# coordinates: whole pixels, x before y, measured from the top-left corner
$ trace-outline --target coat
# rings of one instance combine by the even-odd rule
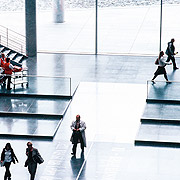
[[[85,132],[86,126],[85,122],[80,120],[80,128],[79,129],[81,133],[84,144],[84,147],[86,147],[86,139]],[[76,121],[73,121],[70,127],[71,127],[72,131],[75,129]],[[72,143],[73,145],[73,132],[72,135],[70,139],[70,140]]]
[[[44,162],[44,161],[40,154],[36,148],[33,148],[32,153],[32,158],[34,163],[39,163],[40,164]],[[29,150],[27,147],[26,150],[27,159],[25,163],[26,168],[27,167],[29,162],[28,163]]]
[[[13,163],[15,164],[15,159],[18,163],[18,160],[13,150],[14,149],[10,149],[11,153],[11,158]],[[1,154],[1,161],[4,161],[5,159],[5,153],[6,149],[4,147],[3,150]]]

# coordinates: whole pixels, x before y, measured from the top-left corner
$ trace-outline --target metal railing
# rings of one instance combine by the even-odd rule
[[[14,91],[15,94],[22,94],[37,95],[62,96],[72,96],[72,82],[71,77],[59,76],[48,76],[32,75],[28,75],[28,71],[26,70],[22,70],[24,71],[17,72],[13,72],[13,74],[11,75],[5,74],[1,74],[1,76],[0,77],[3,78],[7,76],[11,76],[11,87],[13,87]],[[0,85],[2,85],[2,87],[0,89],[3,87],[3,82],[1,82]],[[13,91],[11,92],[12,94],[13,92]]]
[[[0,44],[6,47],[22,54],[26,55],[26,38],[25,36],[18,33],[5,27],[1,25],[0,26]]]

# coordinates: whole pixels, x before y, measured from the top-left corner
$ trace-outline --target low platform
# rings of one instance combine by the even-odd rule
[[[155,146],[174,147],[176,147],[180,148],[180,126],[178,125],[168,125],[146,124],[141,124],[138,134],[136,138],[135,143],[136,145]]]
[[[147,101],[153,100],[154,101],[161,101],[168,102],[168,101],[177,103],[179,102],[180,104],[180,93],[179,95],[180,89],[180,82],[175,81],[169,82],[171,83],[166,83],[166,81],[155,81],[155,84],[151,83],[153,82],[148,82],[148,94]]]
[[[21,117],[16,117],[10,116],[8,117],[0,117],[0,137],[7,137],[26,138],[35,138],[52,139],[61,123],[62,119],[48,118],[50,119],[45,118],[41,118],[25,117],[27,116]]]
[[[61,115],[63,115],[69,105],[70,99],[49,99],[41,98],[21,97],[4,97],[0,96],[0,102],[1,100],[0,107],[0,113],[5,114],[3,113],[14,114],[14,115],[18,114],[19,116],[23,115],[36,115],[36,117],[41,116],[47,116],[45,115],[53,116],[57,116],[61,117]]]

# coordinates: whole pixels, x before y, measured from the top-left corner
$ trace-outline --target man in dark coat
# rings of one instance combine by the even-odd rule
[[[168,57],[166,62],[170,62],[168,61],[172,60],[173,66],[173,68],[174,70],[179,69],[176,65],[174,54],[175,55],[178,53],[175,53],[175,47],[173,43],[175,42],[175,40],[173,37],[169,43],[168,41],[168,46],[166,50],[166,53]]]
[[[27,159],[25,163],[25,167],[28,167],[28,170],[31,176],[30,175],[30,180],[34,180],[36,172],[37,167],[37,163],[41,164],[41,163],[45,162],[44,161],[39,153],[37,149],[32,146],[32,142],[28,142],[27,144],[28,148],[26,148],[26,151]]]

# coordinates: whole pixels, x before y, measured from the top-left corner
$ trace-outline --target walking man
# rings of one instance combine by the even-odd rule
[[[34,180],[36,172],[37,167],[37,163],[41,164],[41,163],[45,162],[44,161],[39,153],[37,149],[32,146],[33,145],[32,142],[28,142],[27,144],[28,148],[26,148],[26,151],[27,159],[25,163],[25,167],[28,167],[28,170],[30,174],[30,180]]]
[[[84,152],[84,147],[86,147],[86,141],[85,132],[86,126],[85,122],[80,120],[80,115],[76,115],[76,120],[72,122],[71,126],[70,126],[73,132],[71,137],[71,141],[73,145],[72,152],[71,154],[74,156],[76,156],[76,152],[77,144],[80,143],[81,145],[81,149],[83,154]]]
[[[179,69],[176,65],[174,54],[175,55],[178,53],[175,53],[175,48],[174,44],[175,40],[173,37],[169,43],[168,41],[168,46],[166,50],[166,53],[168,57],[166,62],[169,62],[171,59],[173,64],[173,69],[175,70]]]

